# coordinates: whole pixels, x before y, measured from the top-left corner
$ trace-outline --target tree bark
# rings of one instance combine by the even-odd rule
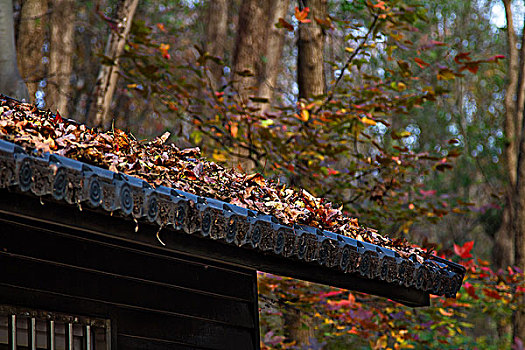
[[[42,61],[43,55],[43,49],[46,33],[47,16],[48,8],[47,0],[25,0],[22,5],[20,16],[20,23],[18,28],[17,45],[17,54],[18,64],[22,76],[26,83],[31,102],[35,99],[35,95],[39,87],[39,81],[45,77],[45,68]]]
[[[301,346],[308,345],[310,344],[310,339],[315,336],[313,327],[309,319],[303,319],[301,311],[298,309],[288,307],[283,309],[283,322],[284,334],[286,338],[285,342],[289,343],[293,343],[301,348]]]
[[[516,116],[518,109],[523,113],[523,107],[519,108],[516,101],[516,95],[519,79],[519,53],[516,45],[517,41],[514,29],[510,0],[503,0],[504,6],[506,11],[507,25],[508,61],[508,79],[505,98],[505,113],[504,128],[506,140],[504,155],[504,160],[508,185],[505,192],[505,206],[503,212],[502,223],[495,237],[493,252],[494,263],[497,269],[504,269],[508,266],[514,264],[514,231],[513,226],[515,209],[513,194],[516,187],[517,163],[518,130],[519,126]],[[522,98],[524,94],[519,94]]]
[[[205,50],[212,56],[218,57],[222,59],[224,58],[226,40],[227,36],[228,22],[228,0],[210,0],[208,3],[207,16],[206,37]],[[220,87],[223,74],[223,66],[212,61],[208,61],[207,65],[210,72],[212,86],[215,91]]]
[[[506,13],[507,25],[508,57],[508,81],[505,99],[505,106],[506,110],[504,127],[507,140],[505,151],[506,171],[509,184],[506,193],[506,204],[502,225],[495,238],[495,251],[500,254],[496,263],[503,267],[507,264],[517,265],[520,269],[525,270],[525,119],[523,115],[525,106],[525,46],[525,37],[523,37],[521,53],[517,47],[517,36],[514,30],[511,5],[511,0],[503,0]],[[519,339],[525,342],[525,296],[521,296],[518,309],[513,313],[513,341]],[[521,35],[525,35],[525,26]]]
[[[270,3],[270,8],[268,17],[268,21],[266,25],[268,31],[266,43],[266,60],[258,91],[259,97],[268,99],[269,103],[262,104],[261,109],[261,113],[265,113],[269,110],[274,93],[278,76],[280,71],[282,54],[284,43],[285,29],[276,28],[275,25],[278,22],[279,18],[285,18],[289,3],[289,0],[272,0]]]
[[[112,30],[109,36],[105,51],[105,57],[113,63],[109,65],[102,65],[97,80],[95,92],[95,105],[89,113],[88,123],[94,126],[101,126],[105,128],[109,127],[111,119],[109,113],[118,78],[119,64],[119,59],[123,52],[125,43],[130,30],[134,14],[138,5],[139,0],[119,0],[117,5],[116,18],[114,18],[115,30]]]
[[[318,23],[313,19],[316,17],[324,20],[326,16],[327,0],[304,0],[303,2],[305,7],[309,7],[310,11],[308,17],[312,21],[309,23],[300,23],[299,28],[297,74],[299,93],[299,98],[310,98],[326,93],[324,66],[324,49],[325,33]]]
[[[234,87],[239,94],[241,102],[247,105],[249,96],[257,96],[257,88],[259,87],[264,71],[264,62],[266,59],[266,44],[268,28],[265,25],[269,10],[270,1],[248,0],[244,0],[241,5],[238,24],[238,31],[235,48],[233,64],[233,71]]]
[[[70,80],[72,71],[74,48],[75,5],[74,0],[51,0],[52,9],[50,24],[50,41],[48,82],[46,90],[46,104],[51,108],[67,114],[67,109],[71,87]]]
[[[13,5],[11,0],[0,0],[0,93],[2,93],[18,99],[29,101],[29,96],[27,88],[18,70],[16,52],[14,31],[13,10]]]

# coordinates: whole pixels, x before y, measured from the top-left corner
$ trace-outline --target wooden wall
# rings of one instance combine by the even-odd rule
[[[7,215],[4,211],[0,216],[0,304],[101,318],[111,319],[112,349],[258,349],[259,345],[256,279],[255,271],[238,268],[197,258],[145,247],[129,242],[124,242],[108,237],[92,237],[88,233],[50,223],[35,222],[30,219]]]

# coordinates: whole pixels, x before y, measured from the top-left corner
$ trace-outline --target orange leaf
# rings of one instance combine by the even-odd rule
[[[163,32],[166,32],[165,25],[162,23],[157,23],[156,25],[159,30]]]
[[[237,123],[233,123],[230,128],[230,132],[233,138],[237,137],[238,131],[238,127]]]
[[[380,1],[372,7],[377,8],[379,8],[383,10],[386,10],[386,5],[385,7],[386,3],[384,1]]]
[[[377,122],[372,119],[366,117],[362,117],[361,120],[361,122],[367,125],[371,125],[373,126],[377,124]]]
[[[414,61],[418,64],[419,67],[423,69],[424,68],[430,65],[430,64],[417,57],[415,59],[414,57]]]
[[[453,314],[453,312],[451,311],[447,312],[445,309],[441,308],[438,309],[439,313],[440,313],[444,316],[452,316]]]
[[[307,19],[308,14],[310,10],[309,7],[305,7],[303,10],[299,10],[299,8],[297,7],[295,7],[295,16],[297,20],[301,23],[310,23],[311,21],[312,20]]]

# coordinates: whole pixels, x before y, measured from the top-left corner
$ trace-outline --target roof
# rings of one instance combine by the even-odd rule
[[[222,259],[268,272],[278,273],[335,286],[381,295],[412,305],[426,305],[430,294],[454,297],[461,286],[465,271],[462,266],[430,254],[417,247],[381,236],[374,230],[359,226],[357,220],[346,217],[329,203],[302,191],[295,191],[283,185],[270,183],[259,174],[241,174],[200,158],[198,149],[180,150],[174,146],[165,144],[166,134],[148,143],[136,142],[131,135],[118,130],[107,133],[98,132],[75,122],[0,95],[0,188],[94,211],[113,220],[120,218],[143,224],[157,226],[158,245],[166,244],[158,233],[160,229],[197,237],[203,242],[210,242],[230,253]]]

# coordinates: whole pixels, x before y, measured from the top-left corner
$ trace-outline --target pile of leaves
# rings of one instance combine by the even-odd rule
[[[281,183],[267,180],[259,173],[243,174],[202,158],[199,148],[180,149],[166,142],[170,135],[168,132],[148,142],[139,142],[132,135],[118,129],[102,132],[61,117],[59,113],[54,114],[49,111],[43,111],[30,104],[23,103],[4,97],[0,97],[0,138],[13,142],[36,154],[49,152],[114,171],[120,172],[140,178],[155,186],[166,186],[202,196],[213,198],[276,217],[283,224],[300,224],[327,230],[381,246],[394,249],[405,257],[415,254],[422,261],[427,253],[403,240],[397,239],[393,240],[380,235],[374,230],[361,228],[356,219],[345,216],[340,209],[322,198],[317,198],[304,190],[295,190]]]

